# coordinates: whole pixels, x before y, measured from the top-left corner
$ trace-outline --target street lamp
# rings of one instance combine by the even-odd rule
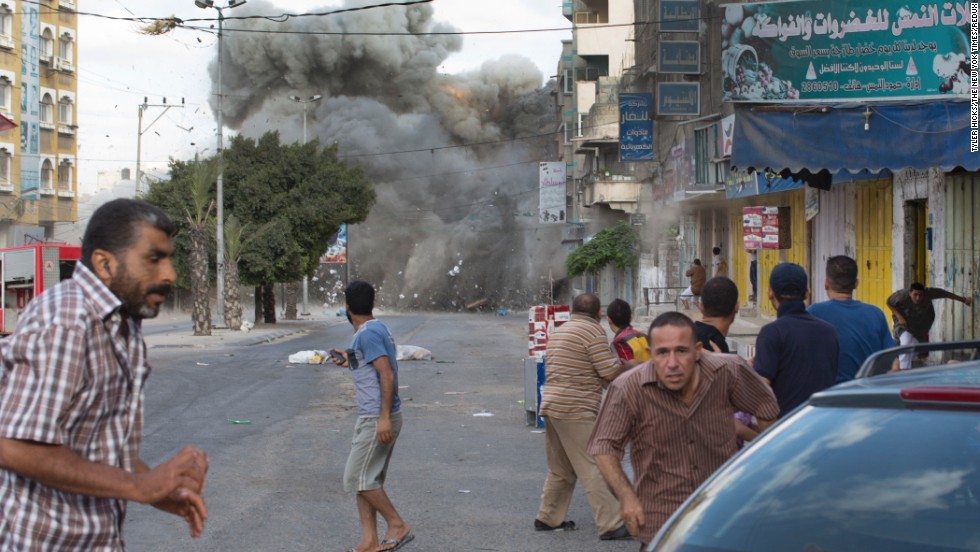
[[[307,117],[308,105],[321,99],[321,95],[317,94],[305,99],[295,95],[289,96],[290,100],[303,104],[303,144],[307,144]],[[309,315],[308,308],[308,276],[304,275],[302,285],[302,315]]]
[[[223,15],[222,10],[238,7],[246,3],[246,0],[228,0],[228,4],[223,7],[215,5],[213,0],[195,0],[195,5],[201,9],[214,8],[218,13],[218,52],[217,75],[217,154],[219,158],[219,171],[216,181],[216,194],[217,198],[216,217],[216,240],[217,244],[216,259],[216,292],[217,296],[216,309],[217,327],[224,327],[224,313],[225,309],[224,298],[225,272],[223,190],[223,154],[222,65],[223,51],[222,47],[223,29]]]

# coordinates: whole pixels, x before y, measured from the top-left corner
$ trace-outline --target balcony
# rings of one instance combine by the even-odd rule
[[[57,192],[57,196],[60,198],[65,198],[70,199],[75,197],[75,193],[71,190],[67,189],[59,189]]]
[[[59,8],[70,10],[75,10],[76,5],[74,0],[58,0],[58,4]]]
[[[55,124],[51,122],[45,121],[40,121],[38,124],[39,128],[43,130],[54,130],[55,128]]]
[[[42,196],[55,196],[56,194],[55,190],[53,188],[41,187],[39,190],[39,194]]]
[[[588,207],[597,204],[605,204],[611,209],[623,211],[627,213],[637,213],[641,188],[641,184],[633,174],[615,174],[600,169],[600,173],[595,175],[587,175],[584,181],[585,187],[584,191],[583,204]]]
[[[63,124],[58,124],[58,133],[64,135],[74,135],[75,131],[73,125]]]
[[[8,50],[12,50],[15,48],[15,44],[11,37],[4,35],[0,35],[0,48]]]
[[[14,187],[12,183],[4,181],[0,181],[0,192],[5,193],[11,193],[14,191]]]

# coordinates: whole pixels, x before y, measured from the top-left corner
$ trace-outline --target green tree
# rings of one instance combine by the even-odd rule
[[[588,273],[597,274],[608,265],[612,264],[619,269],[623,269],[636,266],[638,262],[638,245],[639,237],[635,228],[621,221],[617,226],[604,229],[595,234],[590,241],[572,252],[567,256],[565,262],[568,276],[576,276]]]
[[[281,144],[278,132],[268,132],[257,140],[238,136],[232,139],[225,153],[225,189],[226,209],[236,215],[242,224],[252,227],[268,225],[274,230],[258,233],[241,248],[238,273],[244,285],[267,286],[276,282],[293,282],[314,274],[333,234],[341,223],[360,223],[366,218],[375,200],[375,190],[361,168],[350,165],[337,157],[337,146],[323,147],[315,140],[305,144]],[[275,303],[267,299],[263,319],[268,322],[274,322]]]

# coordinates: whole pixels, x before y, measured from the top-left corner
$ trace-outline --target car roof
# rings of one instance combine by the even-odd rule
[[[870,406],[893,407],[897,406],[914,407],[925,402],[935,406],[966,406],[963,401],[956,400],[946,401],[931,401],[911,400],[901,395],[911,389],[936,388],[965,390],[969,389],[976,390],[978,399],[980,399],[980,361],[969,361],[891,373],[878,376],[858,379],[843,383],[813,395],[808,402],[811,406]],[[969,408],[980,408],[980,403],[972,403]]]

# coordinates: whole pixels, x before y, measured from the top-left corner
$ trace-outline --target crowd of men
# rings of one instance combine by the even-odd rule
[[[810,292],[804,268],[783,262],[771,271],[767,293],[778,317],[759,331],[753,360],[729,353],[727,336],[738,312],[738,288],[727,276],[727,264],[716,247],[712,259],[713,278],[703,282],[704,266],[697,272],[700,322],[678,311],[658,315],[645,334],[633,329],[630,305],[617,299],[606,308],[606,321],[615,334],[611,345],[603,327],[600,300],[588,292],[574,298],[570,320],[553,333],[547,346],[540,412],[545,421],[547,475],[534,526],[539,531],[573,530],[577,525],[566,517],[576,482],[583,486],[600,540],[636,539],[645,547],[680,503],[746,442],[821,390],[852,378],[866,357],[889,346],[925,342],[936,316],[931,301],[945,297],[972,306],[972,298],[915,283],[887,299],[895,323],[893,336],[881,311],[853,299],[859,269],[853,259],[841,255],[827,260],[825,284],[829,300],[806,307]],[[13,335],[0,341],[0,550],[125,550],[122,530],[128,501],[138,501],[183,518],[192,537],[201,536],[208,513],[202,494],[208,470],[208,456],[190,445],[153,468],[141,460],[144,390],[151,371],[141,321],[155,316],[177,277],[172,261],[175,224],[163,211],[141,201],[123,199],[104,204],[91,216],[73,275],[29,303]],[[350,349],[330,351],[336,365],[348,368],[355,384],[358,412],[343,487],[355,497],[362,535],[352,552],[395,552],[414,540],[413,532],[391,501],[384,486],[392,453],[402,427],[395,342],[385,325],[373,317],[375,290],[369,282],[353,281],[345,291],[345,311],[354,331]],[[628,449],[634,476],[628,476],[621,462]],[[895,368],[912,367],[911,354]],[[387,530],[378,532],[379,517],[383,518]]]
[[[680,311],[657,315],[645,336],[632,327],[630,305],[617,298],[607,308],[606,319],[615,336],[611,344],[607,341],[599,298],[587,292],[574,298],[570,321],[555,330],[547,346],[540,413],[545,422],[547,475],[534,526],[537,531],[564,531],[578,528],[566,515],[576,482],[581,481],[601,540],[636,538],[643,549],[681,503],[736,451],[775,421],[791,413],[814,393],[854,378],[864,360],[876,352],[900,344],[926,341],[935,316],[931,300],[946,297],[972,306],[972,298],[915,284],[892,295],[887,302],[894,320],[894,335],[880,309],[853,299],[858,283],[858,264],[848,256],[834,256],[827,261],[824,284],[828,300],[809,305],[811,291],[804,268],[792,263],[779,263],[771,271],[766,295],[776,311],[776,319],[760,328],[754,358],[746,359],[730,352],[727,336],[738,312],[738,287],[723,273],[705,281],[705,269],[696,259],[688,273],[693,285],[681,295],[685,301],[696,295],[701,318],[696,322]],[[622,467],[628,449],[633,476]],[[904,357],[897,369],[912,366]],[[715,250],[714,269],[721,263]]]

